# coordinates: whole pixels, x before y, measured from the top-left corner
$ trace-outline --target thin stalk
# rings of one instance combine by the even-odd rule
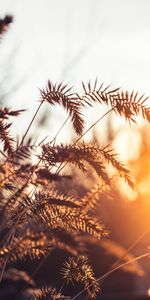
[[[122,256],[122,257],[115,261],[117,262],[113,263],[109,270],[111,270],[116,267],[117,267],[118,264],[121,263],[121,262],[126,256],[129,252],[135,248],[136,245],[137,247],[137,245],[150,230],[150,227],[149,227],[139,236],[138,237],[135,241],[134,240],[128,248],[127,248],[125,252]],[[104,283],[105,279],[105,277],[103,280]]]
[[[38,107],[31,121],[24,134],[21,141],[19,146],[18,147],[18,148],[23,144],[24,140],[28,133],[37,115],[44,101],[41,101],[41,102]]]
[[[64,280],[61,285],[60,290],[59,288],[59,293],[61,293],[65,285],[66,281]]]
[[[70,118],[70,116],[68,116],[62,124],[54,137],[51,141],[50,143],[54,142],[55,145],[56,139],[63,128]],[[78,102],[79,104],[79,101]]]
[[[95,122],[78,138],[71,146],[72,147],[82,139],[83,137],[84,136],[96,125],[107,115],[112,111],[114,110],[114,107],[110,109]],[[57,174],[61,172],[63,168],[67,165],[68,162],[66,162],[63,166],[63,161],[59,166],[56,172]]]
[[[96,124],[97,126],[97,122],[98,123],[107,115],[112,111],[114,110],[114,107],[110,109],[103,115],[95,122],[79,137],[72,145],[73,146],[78,142],[82,139],[80,138],[84,138],[82,137],[85,136]]]
[[[54,137],[51,141],[50,143],[53,143],[53,141],[55,145],[56,139],[63,128],[69,119],[71,117],[68,116],[59,129]]]
[[[1,150],[0,149],[0,153],[6,158],[8,158],[6,154]]]
[[[41,146],[48,137],[47,135],[45,138],[41,140],[41,142],[37,145],[40,146]]]
[[[55,145],[56,139],[63,128],[69,119],[71,117],[68,116],[63,123],[55,135],[53,139],[49,142],[50,144],[54,142]],[[41,146],[48,137],[48,136],[44,138],[38,145],[39,146]]]
[[[97,279],[96,278],[96,282],[100,282],[103,279],[107,277],[116,271],[126,266],[131,263],[135,262],[143,258],[145,258],[150,255],[150,252],[146,253],[137,257],[136,257],[129,261],[121,264],[113,269],[109,271]],[[71,299],[71,300],[75,300],[76,299],[88,289],[95,283],[91,283],[91,284],[87,286],[87,287],[83,289],[77,294],[72,298]]]
[[[139,236],[138,236],[136,240],[131,243],[131,244],[126,250],[123,256],[115,262],[112,266],[112,267],[116,267],[118,263],[120,263],[126,256],[129,252],[135,248],[136,245],[137,247],[137,245],[143,238],[150,230],[150,227],[149,227]]]

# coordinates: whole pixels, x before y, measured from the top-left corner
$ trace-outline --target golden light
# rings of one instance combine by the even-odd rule
[[[150,288],[148,288],[147,292],[147,296],[150,297]]]

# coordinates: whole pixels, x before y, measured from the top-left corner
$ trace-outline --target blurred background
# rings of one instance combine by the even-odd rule
[[[14,132],[21,136],[25,128],[25,124],[29,123],[38,105],[39,98],[39,88],[45,87],[48,79],[57,82],[61,81],[66,82],[80,90],[82,81],[93,80],[97,77],[100,83],[111,84],[113,88],[121,87],[130,91],[135,90],[142,94],[150,95],[150,87],[149,83],[150,71],[150,0],[77,0],[73,1],[67,0],[0,0],[0,18],[9,13],[14,16],[14,21],[9,30],[5,35],[0,46],[0,103],[16,109],[26,108],[23,121],[17,120],[14,126]],[[136,191],[131,191],[125,186],[114,187],[114,201],[107,196],[100,202],[99,213],[106,226],[110,231],[110,239],[113,244],[89,245],[90,251],[97,274],[102,274],[107,271],[112,263],[127,252],[133,255],[139,255],[146,252],[150,243],[150,129],[149,125],[138,118],[138,124],[130,126],[120,119],[113,115],[109,116],[84,139],[92,142],[93,136],[102,144],[112,144],[121,159],[127,163],[135,178],[137,185]],[[126,277],[117,274],[105,284],[103,288],[107,295],[105,299],[114,299],[110,296],[115,295],[120,287],[120,293],[136,292],[139,298],[149,294],[150,262],[146,260],[140,262],[136,270],[129,270]],[[65,114],[58,106],[57,110],[52,108],[47,112],[47,108],[43,109],[41,116],[34,125],[32,130],[36,137],[40,126],[40,140],[47,135],[54,136],[54,130],[58,129],[64,120]],[[81,187],[81,174],[76,174],[76,195],[82,195],[95,184],[95,179],[88,174]],[[86,113],[87,127],[105,111],[101,107]],[[69,127],[65,127],[60,138],[63,142],[73,138]],[[67,192],[72,192],[72,187],[67,186]],[[110,254],[113,258],[109,260],[106,253]],[[65,192],[65,187],[61,186],[61,190]],[[133,274],[132,281],[128,273]],[[102,255],[104,249],[104,260]],[[43,266],[43,275],[45,271]],[[121,295],[119,299],[123,299]]]

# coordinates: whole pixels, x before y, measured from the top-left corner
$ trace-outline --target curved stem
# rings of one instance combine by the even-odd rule
[[[53,139],[49,142],[50,144],[54,142],[55,145],[56,139],[57,137],[65,125],[69,119],[69,116],[68,116],[63,123],[55,135]],[[47,135],[38,145],[39,146],[41,146],[48,137]]]
[[[24,140],[30,129],[39,111],[44,101],[41,101],[41,102],[36,111],[30,123],[23,136],[19,146],[18,147],[18,148],[23,144]]]
[[[120,265],[109,271],[97,279],[96,282],[100,282],[103,279],[107,277],[113,273],[114,272],[124,267],[129,264],[137,261],[150,255],[150,252],[149,252],[147,253],[146,253],[137,257],[133,258],[133,259],[127,262],[123,263]],[[92,282],[91,284],[87,286],[87,287],[82,290],[71,299],[71,300],[75,300],[76,299],[88,289],[94,284]]]
[[[112,111],[114,110],[114,107],[110,109],[103,115],[95,122],[79,137],[72,145],[73,146],[79,141],[80,141],[82,137],[86,135],[96,124],[97,126],[97,122],[98,123],[107,115]]]
[[[68,116],[63,123],[59,129],[54,137],[51,141],[50,143],[54,142],[55,145],[56,139],[57,137],[65,125],[69,119],[71,117]]]
[[[121,263],[128,253],[135,248],[135,247],[143,238],[150,230],[150,227],[149,227],[142,233],[141,234],[141,235],[137,237],[137,239],[133,241],[130,245],[126,250],[124,254],[123,253],[122,257],[115,261],[117,262],[113,263],[109,270],[111,270],[116,267],[117,267],[118,264]],[[104,283],[105,279],[105,277],[103,280]]]
[[[146,234],[150,231],[150,227],[149,227],[139,236],[138,236],[136,240],[131,243],[131,244],[126,250],[123,256],[115,262],[112,266],[112,267],[116,267],[118,263],[120,263],[126,256],[130,251],[134,249],[137,244],[141,241]]]
[[[83,137],[84,136],[97,124],[107,115],[112,111],[114,110],[114,107],[110,109],[95,122],[78,138],[72,145],[71,147],[72,147],[82,139]],[[66,162],[63,166],[63,161],[59,166],[56,172],[56,173],[60,173],[65,166],[66,166],[68,162]]]

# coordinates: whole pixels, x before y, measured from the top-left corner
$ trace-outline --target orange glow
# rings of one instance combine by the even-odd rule
[[[147,296],[150,297],[150,287],[147,291]]]
[[[121,187],[123,194],[127,195],[129,200],[136,200],[138,199],[143,202],[150,202],[150,139],[148,130],[144,128],[140,128],[137,130],[129,128],[121,129],[114,142],[114,147],[119,154],[119,156],[123,162],[126,162],[128,168],[131,172],[135,180],[136,186],[134,192],[126,186]]]

